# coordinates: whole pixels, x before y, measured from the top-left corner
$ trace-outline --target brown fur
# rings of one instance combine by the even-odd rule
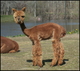
[[[23,33],[31,39],[33,45],[32,49],[33,59],[33,65],[36,66],[37,65],[41,67],[43,65],[42,62],[42,50],[40,42],[42,40],[44,40],[52,38],[52,43],[54,55],[54,58],[51,63],[51,66],[54,66],[58,61],[58,65],[62,64],[63,63],[64,49],[62,44],[60,38],[64,37],[66,33],[65,29],[61,26],[55,23],[47,23],[35,26],[30,29],[27,29],[24,24],[24,17],[21,16],[25,16],[24,10],[25,12],[25,8],[26,7],[22,8],[23,9],[19,11],[13,8],[12,11],[13,9],[14,15],[13,13],[14,20],[18,25],[19,23],[21,28],[23,32]]]
[[[17,42],[14,41],[8,38],[1,36],[1,42],[0,49],[0,53],[13,53],[18,51],[19,47],[17,43]]]

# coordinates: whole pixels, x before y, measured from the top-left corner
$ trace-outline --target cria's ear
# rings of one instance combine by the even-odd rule
[[[22,10],[23,11],[25,12],[26,7],[23,7]]]
[[[12,9],[12,10],[14,14],[17,10],[13,8]]]

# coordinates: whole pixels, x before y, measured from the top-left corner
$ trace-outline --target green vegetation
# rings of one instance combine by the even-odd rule
[[[5,36],[8,37],[22,37],[27,35],[22,34],[21,35],[11,36]]]
[[[13,22],[14,20],[13,21],[13,16],[11,15],[1,15],[1,22]]]
[[[76,29],[75,30],[67,32],[67,34],[70,34],[79,33],[79,31],[80,30]]]
[[[37,66],[32,66],[33,62],[32,64],[32,44],[29,38],[25,36],[23,37],[7,37],[9,38],[16,41],[19,45],[20,52],[12,53],[1,54],[1,70],[79,70],[79,34],[75,34],[71,35],[67,34],[63,39],[62,37],[62,43],[63,41],[65,51],[64,58],[65,64],[64,64],[60,66],[58,66],[50,67],[51,59],[53,59],[53,50],[51,40],[49,40],[41,41],[41,44],[43,53],[42,55],[43,61],[45,65],[42,67],[41,68]]]
[[[14,20],[13,15],[1,15],[1,22],[14,22]],[[26,12],[25,21],[30,21],[30,18],[33,16],[31,14],[27,13]]]

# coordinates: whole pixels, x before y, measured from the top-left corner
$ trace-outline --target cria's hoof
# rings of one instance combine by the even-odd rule
[[[37,64],[33,64],[33,66],[37,66]]]
[[[43,65],[38,65],[39,67],[43,67]]]
[[[58,61],[58,66],[63,65],[63,61],[59,62]]]
[[[53,67],[53,65],[50,65],[50,67]]]
[[[56,66],[56,64],[50,64],[51,67]]]
[[[42,65],[39,67],[43,67],[43,65]]]
[[[50,67],[53,67],[52,63],[51,65],[50,63]]]

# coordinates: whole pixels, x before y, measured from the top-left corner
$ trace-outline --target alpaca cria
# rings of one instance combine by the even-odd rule
[[[0,53],[13,53],[18,51],[19,50],[19,46],[18,43],[8,38],[1,36],[0,35],[1,40],[0,43],[1,41],[0,49]]]
[[[43,66],[42,59],[42,50],[40,42],[42,40],[44,40],[52,38],[52,44],[53,48],[54,58],[51,63],[51,66],[53,66],[58,63],[58,65],[62,64],[63,63],[64,51],[63,44],[62,46],[61,39],[60,38],[64,37],[66,33],[65,29],[61,26],[55,23],[47,23],[35,26],[29,29],[26,28],[24,24],[25,12],[25,8],[26,10],[25,6],[24,8],[21,9],[23,10],[17,10],[13,8],[12,11],[13,9],[13,13],[14,21],[18,24],[19,24],[24,34],[30,38],[32,42],[33,47],[32,47],[33,61],[33,66],[36,66],[37,65],[41,67]]]

